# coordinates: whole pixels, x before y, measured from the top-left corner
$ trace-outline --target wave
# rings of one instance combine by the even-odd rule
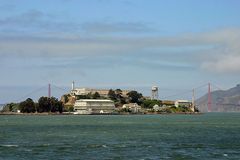
[[[9,145],[0,145],[0,147],[19,147],[19,145],[11,145],[7,144]]]

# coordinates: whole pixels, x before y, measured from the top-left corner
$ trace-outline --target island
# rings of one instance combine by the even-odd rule
[[[18,103],[9,103],[4,106],[0,114],[55,114],[59,114],[88,115],[118,115],[141,114],[192,114],[199,113],[199,111],[196,107],[193,102],[186,100],[161,100],[157,98],[157,93],[155,93],[156,87],[152,87],[152,97],[143,96],[143,94],[137,91],[133,90],[109,89],[103,89],[81,88],[75,88],[74,84],[73,82],[71,91],[61,96],[60,100],[54,97],[48,97],[42,96],[35,102],[30,98]]]

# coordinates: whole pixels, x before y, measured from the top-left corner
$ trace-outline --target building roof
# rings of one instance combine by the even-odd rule
[[[94,91],[108,91],[111,89],[107,89],[95,88],[88,88],[82,87],[84,88],[74,88],[74,90],[81,90]],[[130,92],[130,90],[120,90],[123,92]],[[113,90],[114,92],[114,89]]]
[[[127,103],[129,104],[124,104],[123,107],[138,107],[140,106],[136,103]]]
[[[176,102],[182,103],[180,102],[184,103],[188,103],[190,101],[186,100],[176,100]]]
[[[76,102],[114,102],[112,100],[104,99],[79,99],[81,100],[76,100]]]

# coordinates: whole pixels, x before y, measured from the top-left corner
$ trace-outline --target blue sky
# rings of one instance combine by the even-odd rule
[[[199,1],[187,0],[99,0],[20,0],[0,0],[0,77],[0,104],[20,99],[30,92],[50,83],[65,89],[69,90],[73,79],[78,87],[118,88],[136,89],[149,96],[151,85],[157,85],[160,89],[159,98],[185,91],[209,82],[217,84],[225,89],[232,87],[239,83],[240,77],[240,23],[239,18],[240,12],[239,8],[240,4],[239,0],[203,0]],[[44,90],[31,95],[33,99],[40,95],[47,94]],[[63,90],[53,91],[56,96],[63,94]],[[171,98],[189,98],[192,94],[189,95]],[[198,97],[206,91],[199,91]]]

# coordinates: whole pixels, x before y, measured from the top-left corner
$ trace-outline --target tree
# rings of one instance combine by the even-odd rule
[[[196,112],[200,112],[198,108],[195,106],[194,107],[194,111]]]
[[[116,94],[115,93],[111,88],[108,93],[108,97],[112,100],[116,101],[117,97],[116,99]]]
[[[131,92],[127,93],[127,95],[129,98],[131,103],[136,103],[140,104],[141,102],[141,98],[143,98],[142,94],[137,92],[138,91],[129,91]]]
[[[5,105],[2,110],[4,112],[12,112],[17,110],[17,108],[19,108],[18,104],[14,103],[9,103]]]
[[[101,97],[99,93],[97,92],[96,92],[92,95],[93,99],[99,99]]]
[[[77,100],[82,99],[92,99],[92,97],[93,97],[91,93],[89,93],[85,95],[76,95],[76,98]]]
[[[160,105],[162,105],[162,101],[154,99],[155,100],[147,99],[145,100],[144,100],[142,105],[143,105],[144,108],[148,108],[152,109],[154,105],[162,106]]]
[[[63,95],[64,104],[65,102],[66,104],[69,100],[69,98],[67,98],[71,95],[68,94],[67,94]]]
[[[51,109],[50,99],[47,97],[40,97],[38,101],[38,106],[37,111],[41,113],[42,112],[49,112]]]
[[[49,98],[47,97],[40,97],[38,101],[38,109],[37,107],[38,112],[58,112],[62,113],[63,109],[63,103],[56,98],[54,97]]]
[[[74,112],[74,107],[72,106],[71,105],[68,109],[69,112]]]
[[[76,95],[76,100],[83,99],[90,99],[86,96],[88,95]]]
[[[50,98],[51,112],[57,112],[62,113],[63,109],[63,103],[56,98],[54,97],[52,97]]]
[[[9,107],[9,108],[10,113],[13,109],[13,105],[10,104]]]
[[[124,98],[122,94],[122,90],[120,89],[116,89],[115,92],[115,96],[117,100],[119,103],[120,104],[125,104],[126,103],[126,99]]]
[[[51,112],[55,112],[58,111],[58,102],[57,98],[53,97],[52,97],[49,99],[50,103],[50,110]]]
[[[31,98],[29,98],[19,104],[19,108],[21,112],[26,113],[34,113],[36,111],[35,104]]]
[[[116,89],[115,92],[115,96],[120,102],[121,98],[123,98],[122,94],[122,90],[120,89]]]
[[[115,92],[117,95],[122,95],[122,90],[120,89],[116,89]]]

